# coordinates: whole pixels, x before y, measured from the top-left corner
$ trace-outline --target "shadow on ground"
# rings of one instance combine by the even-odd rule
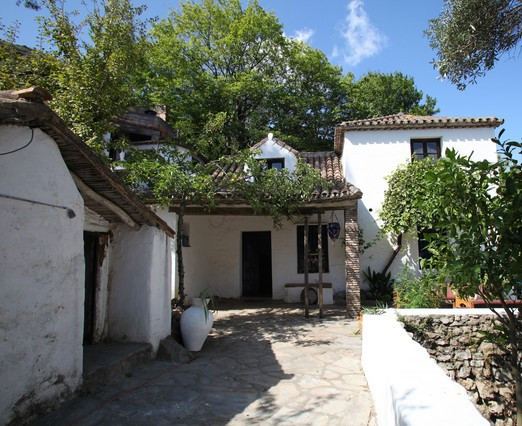
[[[329,418],[321,410],[346,410],[346,398],[358,403],[359,391],[366,392],[364,376],[361,384],[356,383],[352,394],[344,394],[349,390],[332,387],[332,380],[326,381],[327,374],[342,384],[346,374],[350,374],[350,365],[335,364],[344,358],[331,344],[346,338],[345,329],[337,324],[345,316],[341,309],[327,310],[325,319],[319,319],[316,311],[312,312],[313,317],[305,320],[302,309],[283,305],[233,304],[223,303],[216,317],[213,330],[202,350],[190,364],[176,365],[155,361],[117,385],[105,388],[101,392],[74,400],[58,411],[41,420],[37,424],[47,425],[74,424],[89,425],[180,424],[275,423],[286,422],[303,424]],[[357,342],[354,346],[354,377],[357,378],[358,360]],[[332,397],[339,398],[337,406],[325,406],[332,401]],[[322,331],[336,329],[334,339]],[[351,344],[344,341],[340,344],[345,348]]]

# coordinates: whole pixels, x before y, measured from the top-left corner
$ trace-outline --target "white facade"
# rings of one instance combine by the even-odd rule
[[[144,224],[136,232],[123,223],[111,223],[87,208],[56,143],[49,135],[36,127],[32,141],[26,148],[0,157],[0,328],[0,424],[7,423],[19,416],[24,416],[40,405],[51,407],[82,384],[84,323],[85,273],[84,230],[104,237],[107,243],[103,252],[96,260],[95,307],[93,330],[93,342],[106,340],[150,343],[156,352],[160,340],[170,334],[171,321],[170,302],[171,298],[173,243],[163,230]],[[15,126],[0,126],[0,154],[25,146],[33,132],[29,127]]]
[[[283,299],[285,295],[284,284],[289,283],[304,283],[304,274],[297,272],[297,225],[303,223],[298,220],[294,223],[285,221],[281,230],[274,229],[272,219],[268,217],[248,216],[186,216],[184,221],[190,224],[190,247],[183,247],[183,255],[186,275],[185,280],[188,295],[193,297],[206,288],[210,288],[216,296],[228,298],[238,298],[243,296],[242,289],[242,232],[270,231],[271,237],[272,293],[272,299]],[[345,289],[345,274],[343,237],[342,233],[335,242],[328,238],[329,272],[323,274],[323,282],[332,283],[334,294]],[[318,273],[309,273],[309,282],[313,283],[318,281]],[[330,220],[330,213],[323,215],[323,224]],[[311,216],[309,225],[317,224],[316,217]],[[342,220],[343,212],[338,210],[335,215]]]
[[[297,163],[297,159],[296,155],[287,148],[278,143],[273,139],[273,135],[269,133],[267,140],[261,145],[256,148],[260,150],[260,154],[255,156],[256,158],[263,159],[284,159],[284,168],[289,170],[291,172],[294,170]]]
[[[164,338],[170,334],[171,321],[171,289],[170,285],[173,271],[171,263],[171,255],[173,248],[172,240],[162,231],[150,226],[142,226],[139,231],[133,231],[122,225],[113,230],[114,242],[112,246],[111,269],[111,277],[109,299],[110,308],[109,317],[109,339],[119,341],[144,342],[152,343],[154,352],[158,348],[160,340]]]
[[[81,384],[82,368],[83,307],[84,296],[83,201],[54,141],[39,129],[35,129],[32,143],[26,148],[8,155],[0,156],[0,194],[14,196],[69,208],[74,211],[76,217],[70,218],[64,209],[15,200],[0,198],[0,342],[0,423],[7,423],[16,415],[24,412],[32,405],[58,399],[62,395],[73,391]],[[0,131],[0,152],[6,152],[24,145],[32,135],[29,127],[1,126]]]
[[[378,215],[384,198],[384,193],[387,187],[386,178],[401,164],[411,161],[410,139],[441,138],[441,156],[447,148],[452,148],[464,155],[474,154],[471,159],[497,161],[496,145],[490,140],[494,135],[494,128],[483,128],[466,128],[452,129],[448,128],[389,130],[357,130],[345,131],[342,161],[346,180],[362,190],[363,196],[358,205],[358,219],[365,243],[373,241],[379,229]],[[373,270],[379,271],[383,269],[392,254],[396,242],[381,240],[360,255],[361,271],[366,271],[368,266]],[[403,249],[398,255],[391,268],[392,275],[397,274],[405,264],[418,266],[418,248],[416,238],[405,237],[403,241]]]

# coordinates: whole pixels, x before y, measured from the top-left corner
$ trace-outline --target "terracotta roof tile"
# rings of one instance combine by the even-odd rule
[[[361,198],[362,192],[356,187],[345,180],[341,163],[340,156],[332,152],[301,152],[300,157],[303,161],[311,166],[320,172],[322,177],[328,180],[332,185],[332,188],[314,192],[314,199],[354,199]]]
[[[334,143],[334,152],[341,154],[345,137],[341,137],[344,131],[349,131],[353,130],[360,131],[383,130],[416,129],[441,128],[460,128],[483,127],[496,127],[504,123],[504,120],[494,117],[454,117],[432,116],[423,116],[400,113],[391,115],[359,120],[345,121],[336,126],[336,135]]]
[[[397,114],[367,119],[340,122],[339,126],[347,129],[361,130],[384,129],[421,128],[440,128],[467,127],[496,127],[502,124],[504,120],[494,117],[453,117],[431,116],[423,116],[400,113]]]

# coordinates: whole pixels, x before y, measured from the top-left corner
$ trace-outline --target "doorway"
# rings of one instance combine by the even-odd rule
[[[259,232],[242,232],[242,297],[272,297],[272,273],[271,250],[271,231],[263,231]]]
[[[95,314],[96,285],[98,272],[97,262],[98,240],[98,234],[91,232],[84,232],[84,245],[85,267],[85,289],[84,312],[84,329],[83,344],[92,344],[94,340]]]

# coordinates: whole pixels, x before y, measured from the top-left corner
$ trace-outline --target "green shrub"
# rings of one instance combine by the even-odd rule
[[[369,286],[369,290],[363,290],[364,296],[369,299],[374,300],[378,303],[385,305],[393,303],[393,295],[394,281],[391,277],[391,272],[385,273],[373,271],[368,267],[367,271],[363,271],[364,280]]]
[[[445,285],[440,283],[435,273],[431,271],[424,271],[420,276],[416,276],[411,270],[404,268],[396,278],[395,283],[395,290],[394,303],[397,308],[436,308],[442,306],[445,293]]]

